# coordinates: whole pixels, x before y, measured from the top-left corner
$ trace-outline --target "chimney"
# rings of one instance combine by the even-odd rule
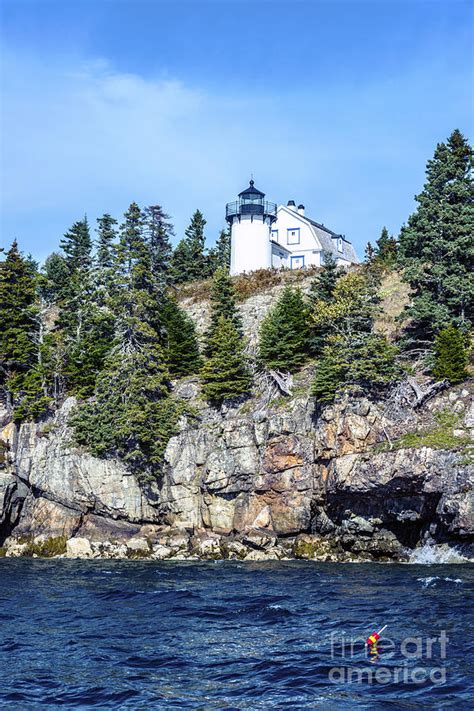
[[[298,213],[304,216],[305,212],[305,206],[303,204],[299,204],[298,207]]]
[[[287,204],[287,207],[292,210],[295,211],[297,211],[296,207],[295,202],[294,200],[289,200]]]

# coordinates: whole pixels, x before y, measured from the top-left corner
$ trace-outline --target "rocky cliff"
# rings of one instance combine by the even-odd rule
[[[280,397],[271,402],[250,401],[221,412],[207,408],[199,398],[198,382],[187,380],[177,385],[177,393],[194,404],[196,416],[182,421],[180,431],[168,444],[164,474],[158,482],[143,489],[120,462],[99,460],[71,446],[67,418],[74,401],[68,400],[51,421],[42,424],[8,425],[2,430],[3,464],[0,474],[1,531],[8,552],[23,552],[32,541],[38,543],[52,537],[90,541],[91,554],[138,555],[137,550],[155,555],[226,555],[229,543],[238,555],[281,557],[290,554],[327,559],[405,559],[408,550],[427,540],[463,544],[471,542],[474,529],[472,498],[473,469],[465,446],[473,420],[470,387],[456,387],[432,399],[420,412],[412,408],[408,396],[404,405],[392,406],[390,400],[374,403],[362,396],[347,396],[319,413],[307,392],[306,372],[301,374],[295,389],[301,393],[291,398]],[[449,435],[450,449],[438,449]]]
[[[405,560],[416,547],[427,543],[454,546],[466,557],[474,534],[472,483],[474,476],[469,439],[474,425],[471,384],[445,390],[418,407],[414,392],[408,383],[399,386],[383,400],[373,402],[361,393],[344,394],[334,405],[319,409],[309,394],[312,373],[310,367],[296,376],[292,396],[287,398],[262,382],[251,400],[217,411],[201,400],[198,380],[186,379],[175,384],[175,395],[189,401],[195,415],[182,419],[179,433],[168,442],[162,479],[147,486],[140,485],[120,461],[100,460],[72,446],[67,417],[75,402],[69,398],[50,421],[16,427],[0,412],[0,502],[0,544],[7,555],[28,554],[170,558],[235,557],[253,560],[293,556],[327,560]],[[267,293],[244,302],[243,315],[247,330],[253,335],[273,297]],[[206,323],[206,309],[191,303],[187,305],[202,331]]]

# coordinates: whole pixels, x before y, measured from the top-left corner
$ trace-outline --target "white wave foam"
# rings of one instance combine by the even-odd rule
[[[474,562],[474,560],[465,550],[446,544],[427,544],[415,549],[411,554],[408,562],[412,564],[423,564],[427,565],[440,564],[453,564],[470,562]]]
[[[452,582],[456,584],[462,584],[462,579],[456,578],[456,579],[449,577],[429,576],[431,577],[421,577],[416,579],[422,583],[424,587],[428,587],[432,585],[435,586],[437,581],[441,581],[440,580],[448,582]]]

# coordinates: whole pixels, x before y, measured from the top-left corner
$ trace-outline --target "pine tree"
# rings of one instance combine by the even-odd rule
[[[264,319],[260,328],[259,345],[259,361],[269,368],[286,371],[294,371],[307,359],[310,330],[309,332],[309,313],[300,290],[286,286],[277,302]]]
[[[75,222],[71,228],[64,236],[60,243],[60,246],[65,255],[66,261],[71,271],[78,271],[87,270],[91,267],[92,259],[91,255],[92,249],[92,241],[90,235],[87,217],[82,220]]]
[[[432,158],[428,163],[426,171],[427,179],[422,192],[416,197],[418,208],[401,231],[399,242],[399,261],[404,270],[404,279],[411,285],[413,292],[412,302],[406,312],[411,320],[407,342],[432,341],[435,333],[452,324],[467,330],[473,319],[474,285],[472,278],[474,259],[474,244],[472,238],[474,231],[474,217],[472,207],[474,199],[473,152],[468,142],[459,131],[455,129],[446,143],[439,143]]]
[[[151,267],[153,275],[163,283],[169,279],[170,265],[172,254],[171,239],[174,235],[174,231],[169,216],[165,213],[160,205],[147,206],[143,211],[143,228],[144,234],[149,244],[151,256]]]
[[[218,404],[226,400],[250,393],[252,381],[251,375],[246,364],[243,349],[242,337],[232,320],[221,315],[212,336],[210,347],[211,355],[202,368],[201,373],[204,394],[210,402]]]
[[[370,241],[367,244],[365,249],[364,262],[366,265],[370,265],[373,261],[374,260],[375,252],[374,248]]]
[[[390,267],[396,262],[398,245],[397,246],[397,241],[394,237],[389,235],[387,228],[384,225],[379,238],[376,242],[376,246],[373,257],[383,266]]]
[[[166,354],[168,367],[171,375],[181,377],[198,372],[201,366],[201,361],[195,327],[193,321],[179,306],[175,299],[168,297],[164,304],[162,315],[166,333]]]
[[[315,302],[322,301],[328,302],[332,299],[335,287],[338,279],[344,272],[337,266],[337,262],[332,254],[328,252],[324,254],[324,265],[322,270],[313,280],[310,287],[309,296],[310,305],[314,305]]]
[[[106,357],[103,368],[97,377],[93,399],[82,405],[73,419],[77,442],[85,445],[98,456],[121,456],[139,479],[147,480],[159,475],[164,449],[184,408],[170,397],[170,385],[165,353],[161,344],[165,337],[162,313],[162,294],[156,291],[156,281],[152,272],[152,258],[149,240],[143,230],[143,216],[137,204],[132,202],[121,225],[116,264],[117,281],[112,302],[116,326],[114,345]]]
[[[92,394],[96,378],[102,367],[106,355],[111,348],[113,335],[113,318],[111,313],[103,309],[104,292],[96,282],[96,276],[92,255],[92,243],[87,220],[74,223],[61,242],[69,278],[66,284],[58,294],[59,315],[56,328],[56,344],[63,357],[63,362],[59,366],[59,372],[54,374],[54,378],[64,383],[69,392],[81,398]],[[101,258],[106,259],[105,250],[105,243],[111,244],[109,238],[101,243]],[[109,230],[113,225],[107,219]]]
[[[334,256],[330,253],[324,253],[324,268],[312,281],[308,297],[309,307],[312,311],[318,302],[329,303],[332,299],[337,282],[343,271],[338,267]],[[312,323],[310,328],[309,349],[314,356],[320,354],[326,343],[330,327],[321,324],[317,327]]]
[[[234,287],[228,271],[224,267],[219,267],[214,274],[210,297],[211,305],[211,310],[210,325],[205,335],[205,351],[206,355],[210,355],[212,351],[212,342],[220,317],[222,316],[231,321],[242,339],[243,335],[241,317],[236,305],[236,300]]]
[[[64,256],[58,253],[53,253],[46,258],[40,279],[40,289],[45,299],[49,302],[57,302],[66,291],[69,285],[69,279],[70,273],[68,265]]]
[[[14,416],[15,421],[35,418],[46,411],[50,403],[40,366],[39,349],[40,319],[37,305],[36,276],[31,260],[25,259],[18,250],[18,242],[14,241],[0,267],[0,387],[5,393],[7,403],[15,407]]]
[[[468,373],[466,368],[468,364],[468,350],[466,346],[466,335],[459,329],[452,325],[440,331],[435,338],[435,362],[433,370],[434,376],[440,380],[447,379],[453,385],[460,383],[468,377]]]
[[[321,360],[316,365],[316,370],[312,388],[312,392],[318,401],[323,402],[332,401],[338,389],[343,386],[358,386],[366,392],[377,391],[384,388],[394,382],[400,377],[402,372],[396,360],[398,352],[397,348],[389,343],[383,335],[370,333],[361,333],[345,339],[337,336],[331,338],[329,344],[324,348]]]
[[[117,233],[116,229],[117,221],[107,213],[97,219],[98,226],[96,231],[98,235],[96,255],[96,264],[95,285],[98,301],[101,305],[105,304],[106,300],[109,295],[114,281],[115,273],[115,257]]]
[[[208,259],[208,272],[211,277],[219,267],[224,267],[227,271],[230,267],[231,251],[231,237],[230,228],[226,230],[221,230],[219,237],[215,245],[215,247],[209,250]]]
[[[185,238],[179,242],[173,255],[172,259],[171,268],[173,279],[176,283],[180,283],[202,279],[207,277],[209,273],[208,262],[205,252],[205,242],[204,229],[206,221],[200,211],[196,210],[192,217],[191,222],[185,232]]]

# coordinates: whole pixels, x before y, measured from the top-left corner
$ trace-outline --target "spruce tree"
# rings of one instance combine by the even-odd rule
[[[114,269],[117,232],[116,227],[117,221],[107,213],[97,219],[98,226],[96,231],[98,236],[97,240],[95,285],[98,301],[103,305],[109,295],[114,281],[115,273]]]
[[[308,298],[311,306],[318,301],[323,301],[328,302],[332,299],[335,287],[338,279],[344,272],[338,267],[334,256],[327,251],[324,255],[324,262],[322,271],[314,278],[310,286]]]
[[[329,303],[333,297],[334,292],[337,281],[344,272],[338,267],[334,256],[330,253],[324,253],[324,266],[322,271],[313,279],[308,296],[309,307],[312,311],[318,302]],[[309,348],[310,352],[314,355],[320,354],[327,341],[327,337],[330,329],[320,324],[317,328],[312,324],[310,329]]]
[[[466,335],[459,329],[452,325],[440,331],[435,338],[435,361],[433,369],[433,375],[439,379],[447,379],[453,385],[460,383],[468,377],[468,373],[466,368],[468,364],[468,349],[466,346]]]
[[[201,371],[204,395],[212,403],[219,404],[227,400],[250,393],[252,381],[251,374],[246,364],[241,335],[233,320],[221,315],[213,332],[210,345],[211,356],[205,363]]]
[[[143,216],[137,204],[132,202],[121,226],[116,265],[117,283],[112,301],[116,326],[114,343],[97,378],[93,399],[83,404],[73,419],[77,442],[85,445],[98,456],[121,456],[138,477],[144,480],[156,477],[159,473],[164,450],[182,411],[181,405],[170,397],[170,385],[165,353],[162,346],[165,333],[161,311],[163,305],[161,292],[157,293],[153,274],[150,244],[143,230]]]
[[[294,371],[303,364],[307,357],[310,331],[309,326],[309,313],[300,290],[286,286],[275,305],[264,318],[260,329],[258,355],[260,362],[268,368],[286,371]]]
[[[384,267],[389,267],[393,266],[397,258],[397,242],[395,238],[389,235],[388,229],[384,225],[379,238],[376,242],[376,245],[373,257]]]
[[[205,252],[205,243],[204,228],[207,222],[200,211],[196,210],[192,217],[191,222],[185,232],[185,238],[179,242],[173,255],[171,265],[173,280],[177,283],[187,282],[206,278],[209,273],[208,262]]]
[[[160,205],[147,206],[143,211],[143,231],[149,245],[151,257],[151,267],[153,275],[163,283],[169,279],[170,265],[172,254],[171,239],[174,235],[174,231],[169,216],[165,213]]]
[[[55,334],[57,345],[63,356],[63,361],[54,377],[64,382],[69,393],[82,397],[87,397],[92,394],[97,374],[101,369],[106,355],[111,348],[113,335],[113,318],[111,313],[103,308],[104,291],[96,283],[96,275],[92,255],[92,243],[87,220],[74,223],[61,242],[68,274],[67,283],[58,295],[59,316],[57,322]]]
[[[92,243],[87,218],[86,216],[83,220],[75,222],[71,228],[64,236],[60,243],[60,246],[65,255],[66,260],[71,272],[80,271],[86,271],[90,268],[92,261]]]
[[[41,325],[37,303],[37,276],[30,260],[23,257],[15,240],[0,265],[0,387],[4,393],[7,404],[14,407],[14,420],[19,421],[26,419],[34,419],[46,411],[50,402],[41,367],[39,353]]]
[[[164,304],[162,313],[163,321],[166,332],[166,354],[168,367],[171,375],[181,377],[198,372],[201,366],[201,362],[195,326],[192,320],[178,304],[174,298],[168,297]]]
[[[62,295],[64,295],[69,284],[70,271],[64,255],[55,252],[48,256],[45,261],[40,279],[40,289],[45,299],[50,303],[59,301]]]
[[[323,402],[332,401],[337,390],[342,386],[355,385],[361,388],[366,392],[376,392],[386,387],[397,380],[401,375],[402,371],[397,362],[398,349],[390,344],[382,334],[362,333],[352,335],[351,339],[333,336],[323,351],[322,358],[316,363],[315,377],[313,382],[312,391],[318,401]]]
[[[219,267],[214,274],[210,297],[211,305],[211,310],[210,325],[205,335],[205,354],[210,355],[212,351],[212,342],[220,317],[223,316],[232,322],[241,338],[243,337],[242,324],[241,317],[236,305],[236,299],[235,290],[230,276],[227,269]]]
[[[411,318],[407,342],[432,341],[434,334],[452,323],[466,331],[473,321],[474,286],[472,275],[474,263],[474,216],[472,206],[474,199],[473,154],[467,139],[456,129],[445,143],[438,144],[433,159],[428,161],[426,172],[427,179],[422,191],[416,198],[419,207],[410,217],[407,225],[402,228],[399,241],[399,261],[404,270],[404,278],[410,285],[413,291],[412,303],[405,312]]]
[[[209,250],[208,259],[208,269],[209,275],[213,275],[218,268],[223,266],[227,271],[230,267],[231,251],[231,237],[230,228],[226,230],[221,230],[219,237],[214,247]]]

